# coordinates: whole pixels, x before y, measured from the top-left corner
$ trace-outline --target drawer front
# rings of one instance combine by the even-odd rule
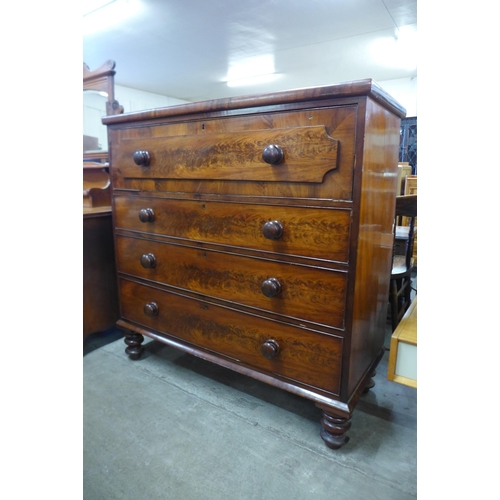
[[[259,181],[279,181],[320,183],[327,172],[337,168],[338,147],[339,141],[329,136],[324,125],[264,130],[229,131],[214,133],[200,131],[196,134],[122,140],[119,148],[113,152],[113,161],[125,178],[171,179]]]
[[[287,110],[268,113],[255,108],[251,114],[194,118],[184,116],[162,122],[134,124],[112,127],[108,131],[110,145],[112,185],[115,190],[122,189],[144,192],[156,192],[160,191],[199,194],[247,196],[263,198],[290,198],[338,200],[352,200],[354,159],[356,155],[357,105],[351,105]],[[137,165],[136,160],[140,163],[146,160],[147,165]]]
[[[270,374],[277,374],[335,394],[339,394],[341,368],[342,340],[336,337],[323,335],[256,317],[229,309],[160,290],[122,279],[120,283],[122,314],[123,318],[190,343],[213,352],[218,353]],[[263,347],[268,356],[271,351],[275,356],[270,360],[262,354]]]
[[[229,301],[264,310],[279,315],[322,324],[339,328],[344,327],[345,299],[348,273],[271,261],[262,259],[157,242],[149,240],[116,236],[117,264],[120,272]]]
[[[139,197],[115,196],[115,222],[117,228],[235,247],[246,248],[259,251],[321,259],[343,263],[347,263],[351,213],[348,209],[333,209],[307,208],[180,200]],[[142,223],[140,216],[147,221]]]

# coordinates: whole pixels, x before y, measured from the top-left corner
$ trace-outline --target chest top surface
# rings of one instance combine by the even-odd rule
[[[109,125],[128,123],[185,115],[215,112],[229,114],[245,109],[278,106],[301,102],[314,101],[318,102],[336,99],[369,96],[393,113],[401,118],[406,117],[406,110],[389,94],[385,91],[372,79],[365,79],[351,82],[293,90],[217,99],[155,109],[103,117],[103,123]]]

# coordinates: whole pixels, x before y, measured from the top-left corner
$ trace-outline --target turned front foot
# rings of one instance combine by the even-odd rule
[[[347,432],[351,426],[351,419],[334,415],[332,413],[322,410],[322,417],[321,422],[322,428],[320,434],[321,437],[329,448],[338,449],[344,445],[349,441],[349,437],[347,436]]]
[[[126,354],[128,355],[130,359],[135,360],[139,359],[144,351],[144,347],[141,345],[144,340],[143,335],[131,332],[126,332],[124,341],[128,346],[125,350]]]
[[[362,392],[364,394],[368,393],[369,390],[375,386],[375,382],[374,377],[376,375],[376,371],[373,371],[370,375],[370,377],[367,382]]]

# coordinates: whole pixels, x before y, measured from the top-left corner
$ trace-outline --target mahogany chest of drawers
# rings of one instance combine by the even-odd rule
[[[392,248],[400,122],[406,111],[370,79],[348,83],[300,90],[202,102],[102,118],[108,129],[113,201],[113,220],[121,318],[117,323],[125,332],[126,353],[134,360],[140,357],[144,335],[311,400],[321,409],[321,436],[329,447],[338,448],[347,442],[352,412],[360,396],[373,383],[371,378],[383,351]]]

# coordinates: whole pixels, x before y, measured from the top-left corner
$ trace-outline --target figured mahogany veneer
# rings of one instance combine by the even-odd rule
[[[166,108],[167,113],[176,108],[181,115],[187,111],[189,115],[179,121],[179,116],[158,122],[154,127],[130,127],[131,122],[124,123],[120,133],[113,136],[113,163],[120,166],[114,172],[114,187],[150,192],[155,191],[169,192],[225,194],[306,198],[329,198],[350,200],[352,196],[353,170],[352,166],[355,150],[356,106],[333,106],[326,110],[310,108],[302,111],[284,111],[269,113],[244,113],[240,116],[232,115],[222,109],[198,116],[194,111],[205,107],[200,103]],[[283,159],[276,164],[268,163],[263,156],[267,146],[277,146],[283,150]],[[132,121],[143,113],[133,113],[127,116]],[[154,117],[158,109],[149,114]],[[301,155],[300,146],[305,150]]]
[[[165,244],[150,240],[116,236],[116,252],[118,267],[121,272],[176,288],[180,288],[248,306],[265,310],[278,314],[340,328],[344,327],[344,313],[347,279],[347,271],[325,270],[309,266],[301,266],[224,252],[218,252],[178,245]]]
[[[347,444],[352,412],[361,394],[373,386],[372,375],[384,351],[384,337],[392,253],[392,225],[394,216],[400,120],[406,111],[371,80],[301,90],[210,101],[105,118],[110,145],[114,232],[121,314],[118,325],[126,331],[126,353],[133,359],[140,359],[144,335],[314,401],[321,411],[321,437],[331,449]]]
[[[349,209],[298,208],[289,206],[259,205],[202,201],[125,196],[116,193],[114,198],[116,231],[131,231],[151,234],[170,239],[204,242],[219,245],[238,247],[264,252],[268,252],[348,263],[351,214]]]
[[[244,315],[234,310],[216,305],[204,300],[199,300],[122,279],[120,285],[122,313],[125,318],[155,331],[162,331],[191,344],[268,372],[277,372],[283,376],[334,393],[339,391],[342,346],[342,339],[337,337],[323,336],[284,324],[279,326],[274,322],[262,318]],[[261,353],[262,346],[272,338],[279,346],[279,356],[272,357],[272,362]]]
[[[273,130],[246,131],[219,133],[207,133],[195,135],[179,135],[161,137],[123,140],[117,154],[116,160],[121,166],[120,170],[124,177],[135,178],[203,179],[212,180],[224,179],[231,180],[276,181],[285,180],[289,182],[321,182],[326,172],[336,168],[338,140],[329,137],[324,126]]]

